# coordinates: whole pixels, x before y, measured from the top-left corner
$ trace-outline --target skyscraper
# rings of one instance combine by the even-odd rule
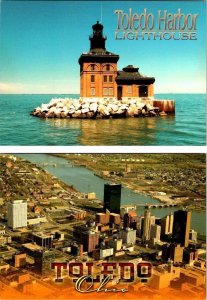
[[[144,242],[150,240],[150,237],[151,225],[155,224],[155,217],[150,215],[152,214],[148,211],[150,210],[146,210],[144,214],[144,221],[143,228],[142,239]]]
[[[174,216],[172,212],[171,213],[168,217],[169,217],[169,221],[168,234],[172,234],[173,230],[173,228]]]
[[[168,235],[172,234],[173,230],[173,225],[174,217],[172,213],[171,214],[165,217],[161,220],[161,232],[162,236]]]
[[[8,225],[9,227],[13,228],[13,229],[27,226],[27,202],[22,200],[15,200],[13,201],[8,203],[7,209]]]
[[[183,251],[184,247],[181,247],[180,244],[174,243],[170,244],[166,244],[162,246],[162,259],[164,259],[166,261],[171,260],[175,263],[179,263],[183,261]]]
[[[192,242],[197,243],[197,232],[195,230],[191,229],[189,235],[189,240]]]
[[[183,210],[179,210],[174,212],[174,216],[173,233],[173,238],[176,242],[181,244],[181,246],[187,247],[189,243],[189,237],[191,218],[191,212],[189,211]]]
[[[123,221],[124,219],[124,228],[128,228],[126,227],[132,228],[136,230],[137,228],[137,223],[138,219],[137,214],[136,212],[132,210],[132,211],[129,212],[124,214]]]
[[[156,241],[160,241],[161,230],[161,226],[160,226],[156,224],[152,224],[151,226],[150,233],[150,239],[155,239]]]
[[[41,251],[36,251],[34,256],[35,262],[34,267],[36,272],[42,276],[46,276],[51,274],[51,263],[54,262],[55,258],[55,253],[52,251],[47,250],[43,250]]]
[[[120,214],[121,198],[121,184],[105,184],[104,187],[104,207],[105,211],[107,209],[111,212]]]

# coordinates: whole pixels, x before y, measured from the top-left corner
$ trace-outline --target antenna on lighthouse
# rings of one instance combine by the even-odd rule
[[[100,6],[101,4],[101,13],[100,20],[102,25],[102,0]]]

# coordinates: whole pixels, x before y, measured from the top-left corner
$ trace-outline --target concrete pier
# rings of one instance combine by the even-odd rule
[[[171,115],[175,114],[175,101],[173,100],[153,100],[151,104],[151,105],[155,107],[159,107],[160,112],[161,111],[163,111],[167,114],[173,114]]]

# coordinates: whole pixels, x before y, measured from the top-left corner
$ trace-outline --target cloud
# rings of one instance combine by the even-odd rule
[[[71,82],[69,85],[68,81],[54,80],[53,80],[49,82],[44,82],[43,84],[37,83],[39,84],[27,84],[8,82],[0,82],[0,94],[66,94],[79,93],[79,84],[76,82]]]
[[[23,93],[24,91],[24,86],[21,84],[12,83],[8,83],[0,82],[0,93],[4,94],[13,93]]]

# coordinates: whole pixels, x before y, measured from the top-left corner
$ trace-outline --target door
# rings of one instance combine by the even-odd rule
[[[121,100],[122,98],[122,86],[118,86],[117,97],[118,95],[118,100]]]
[[[139,97],[148,97],[148,86],[139,86]]]

